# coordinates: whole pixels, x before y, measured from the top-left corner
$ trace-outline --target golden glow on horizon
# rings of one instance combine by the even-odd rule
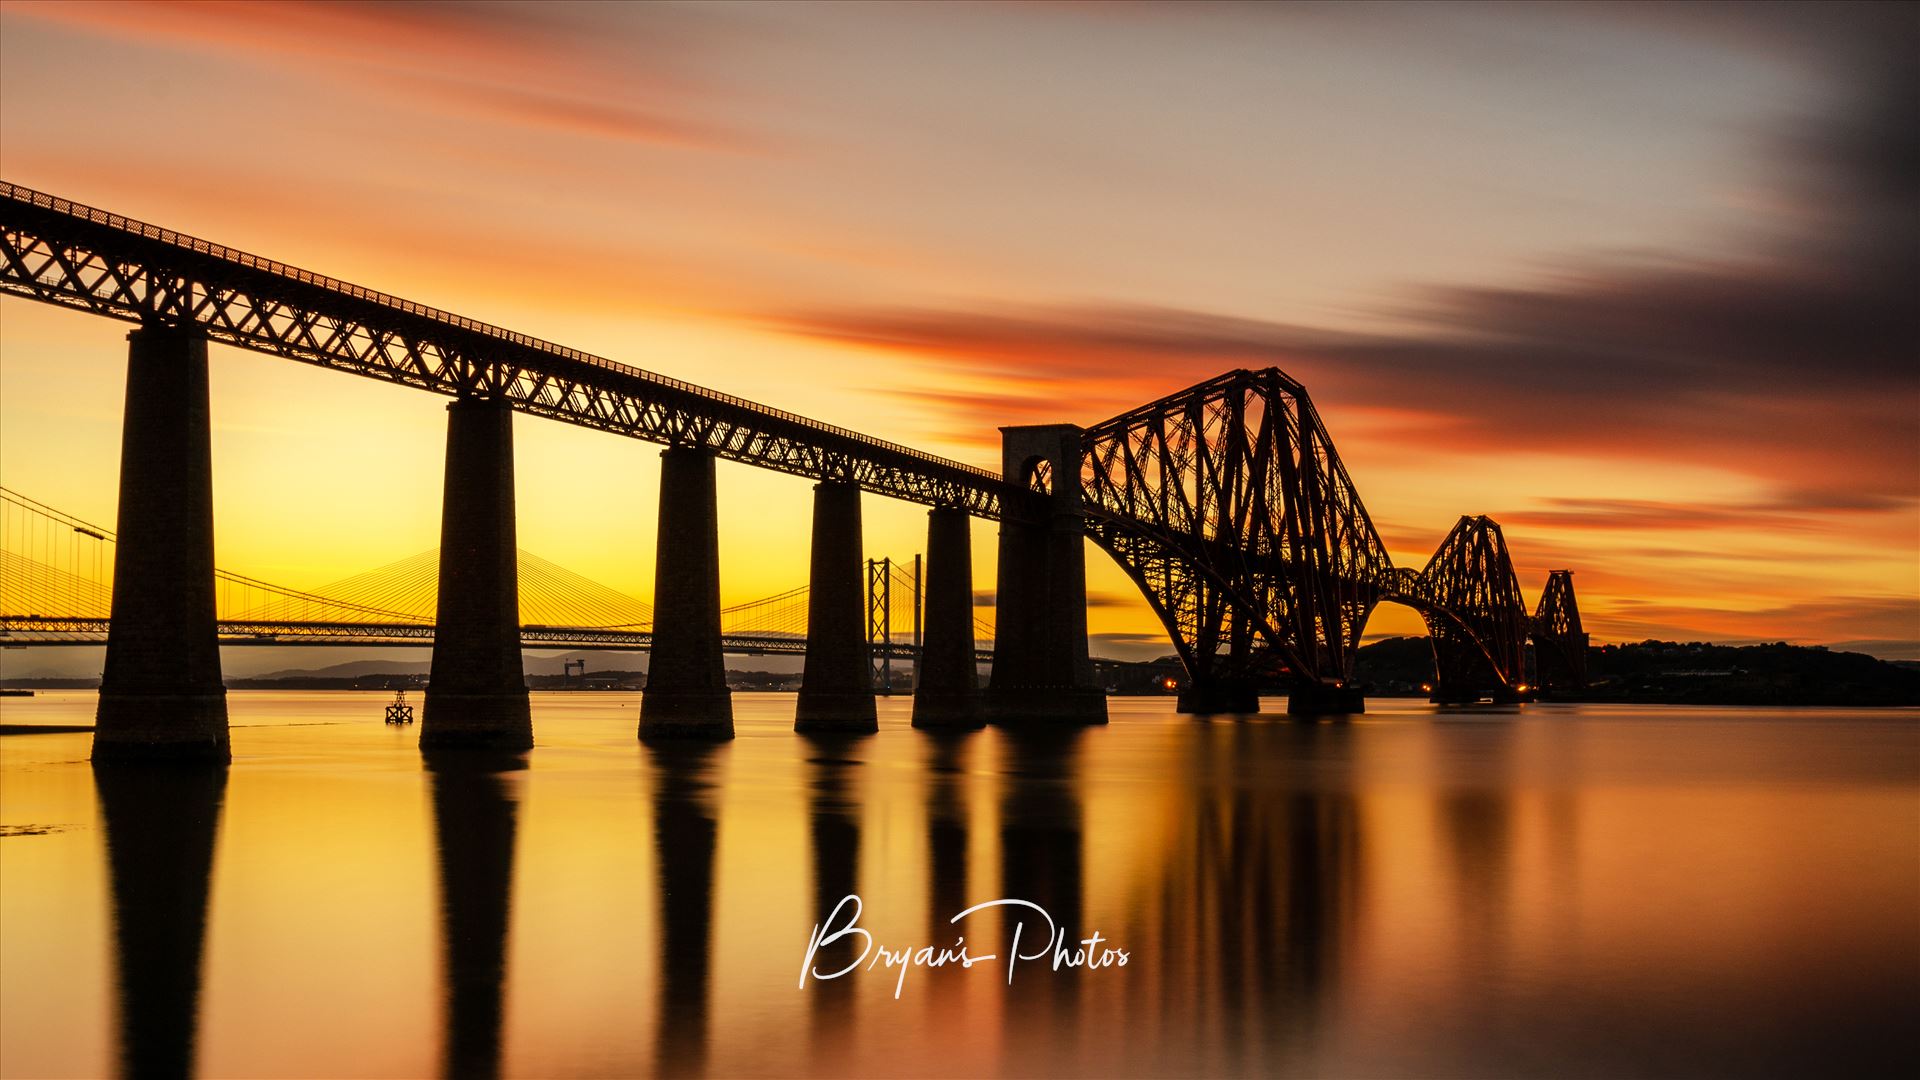
[[[217,561],[225,568],[292,587],[313,588],[437,546],[445,399],[225,347],[213,349]],[[1887,582],[1916,591],[1914,564],[1903,561],[1897,521],[1858,531],[1832,516],[1798,518],[1790,529],[1762,514],[1749,526],[1624,528],[1566,523],[1508,525],[1506,532],[1529,601],[1536,599],[1547,569],[1572,566],[1587,628],[1601,640],[1635,640],[1649,636],[1825,641],[1901,636],[1899,604],[1866,611],[1809,599],[1886,596]],[[0,302],[0,449],[7,485],[82,518],[110,524],[114,514],[125,325],[9,299]],[[651,600],[659,448],[641,442],[525,416],[515,418],[520,546],[616,589]],[[1438,454],[1409,457],[1376,434],[1343,441],[1334,409],[1329,424],[1398,564],[1419,567],[1459,512],[1476,510],[1492,491],[1529,490],[1682,503],[1711,491],[1714,504],[1728,502],[1736,479],[1716,469],[1675,469],[1651,476],[1633,463],[1571,462],[1537,454],[1490,459]],[[803,480],[723,463],[720,475],[723,603],[755,599],[804,583],[811,486]],[[1090,631],[1149,644],[1165,641],[1159,624],[1117,565],[1089,549]],[[869,553],[905,559],[924,549],[924,510],[871,495],[862,502]],[[858,390],[833,395],[818,377],[809,388],[815,416],[859,426]],[[1367,627],[1369,637],[1425,633],[1417,613],[1382,604]],[[745,372],[765,345],[752,330],[728,342],[722,330],[707,328],[736,371]],[[990,523],[974,522],[975,588],[992,588],[995,533]],[[868,431],[920,446],[905,425]],[[803,382],[781,377],[760,389],[793,390]],[[847,372],[861,368],[860,355],[837,358]],[[803,367],[819,376],[834,368],[818,362]]]

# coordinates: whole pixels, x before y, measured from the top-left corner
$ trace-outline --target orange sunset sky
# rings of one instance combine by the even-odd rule
[[[0,177],[936,453],[992,466],[1002,423],[1094,422],[1232,367],[1280,366],[1308,386],[1395,561],[1418,567],[1462,512],[1500,520],[1531,604],[1551,568],[1571,567],[1594,640],[1785,640],[1920,658],[1920,224],[1920,150],[1913,121],[1920,22],[1915,6],[1415,5],[480,5],[0,4]],[[217,346],[212,368],[218,564],[263,579],[309,589],[437,545],[445,398]],[[126,325],[8,298],[0,301],[0,484],[94,522],[113,522]],[[522,416],[516,419],[521,546],[635,596],[651,597],[659,447]],[[723,599],[734,603],[805,582],[808,482],[721,465]],[[1169,653],[1151,613],[1105,556],[1088,553],[1095,654]],[[866,497],[868,550],[905,557],[924,548],[924,508]],[[993,527],[975,523],[976,588],[992,587]],[[1386,606],[1371,633],[1421,632],[1417,616]]]

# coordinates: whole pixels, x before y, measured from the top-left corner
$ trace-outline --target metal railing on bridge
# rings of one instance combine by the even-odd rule
[[[503,395],[522,411],[661,443],[710,447],[721,457],[816,479],[847,479],[875,493],[932,505],[955,505],[983,517],[998,518],[1003,497],[1025,498],[990,471],[625,364],[5,181],[0,183],[0,291],[130,321],[154,320],[196,326],[216,341],[443,393]]]

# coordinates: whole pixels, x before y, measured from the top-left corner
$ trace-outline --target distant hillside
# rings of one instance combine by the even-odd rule
[[[418,662],[383,660],[364,660],[341,663],[314,669],[288,669],[270,672],[250,677],[251,681],[268,681],[301,678],[328,678],[347,679],[369,675],[391,675],[426,674],[431,664],[424,659]]]
[[[1597,646],[1588,651],[1589,688],[1583,693],[1554,695],[1565,700],[1693,704],[1818,706],[1920,706],[1920,666],[1816,646],[1795,646],[1782,643],[1742,646],[1648,641],[1633,644]],[[356,660],[319,668],[279,670],[255,677],[229,676],[226,684],[233,689],[414,689],[424,684],[428,662],[410,660]],[[1431,650],[1425,637],[1399,637],[1362,646],[1355,660],[1355,682],[1373,697],[1424,697],[1433,676]],[[575,688],[636,689],[644,684],[644,655],[571,654],[526,658],[527,681],[535,689]],[[1182,677],[1176,658],[1165,657],[1150,663],[1102,662],[1098,671],[1109,692],[1158,695],[1168,693],[1163,680]],[[796,684],[799,657],[753,657],[760,670],[727,672],[734,689],[790,689]],[[0,675],[0,687],[32,689],[90,689],[98,686],[98,675],[61,675],[36,670],[35,676]],[[579,657],[591,658],[586,676],[562,673],[563,661]],[[904,690],[911,685],[911,664],[896,667],[896,688]]]
[[[1648,641],[1590,648],[1588,656],[1589,689],[1583,694],[1563,696],[1580,700],[1688,704],[1869,706],[1920,705],[1920,670],[1857,653],[1780,643],[1744,646]],[[1390,638],[1361,648],[1356,658],[1355,679],[1376,696],[1416,695],[1434,677],[1427,638]]]
[[[1421,685],[1430,683],[1434,677],[1433,658],[1428,639],[1424,637],[1398,637],[1385,639],[1362,647],[1356,655],[1354,667],[1354,682],[1366,688],[1368,694],[1376,696],[1426,696]]]

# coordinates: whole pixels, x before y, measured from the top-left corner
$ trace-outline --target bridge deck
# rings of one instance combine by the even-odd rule
[[[816,479],[850,479],[867,491],[924,504],[961,506],[977,517],[999,518],[1004,498],[1024,495],[989,471],[841,428],[20,186],[0,181],[0,292],[119,319],[197,325],[216,341],[442,393],[503,395],[522,411],[659,443],[705,445],[726,459]]]
[[[354,623],[286,620],[222,620],[218,623],[219,643],[225,646],[299,646],[431,647],[435,628],[430,624]],[[110,621],[106,618],[86,617],[0,615],[0,647],[104,645]],[[653,641],[650,631],[626,628],[525,625],[520,628],[523,648],[565,648],[595,650],[650,650]],[[802,635],[731,633],[722,635],[723,650],[735,654],[805,654],[807,639]],[[895,641],[883,650],[894,659],[913,659],[920,651],[914,645]],[[993,658],[991,648],[976,650],[976,658],[985,663]]]

